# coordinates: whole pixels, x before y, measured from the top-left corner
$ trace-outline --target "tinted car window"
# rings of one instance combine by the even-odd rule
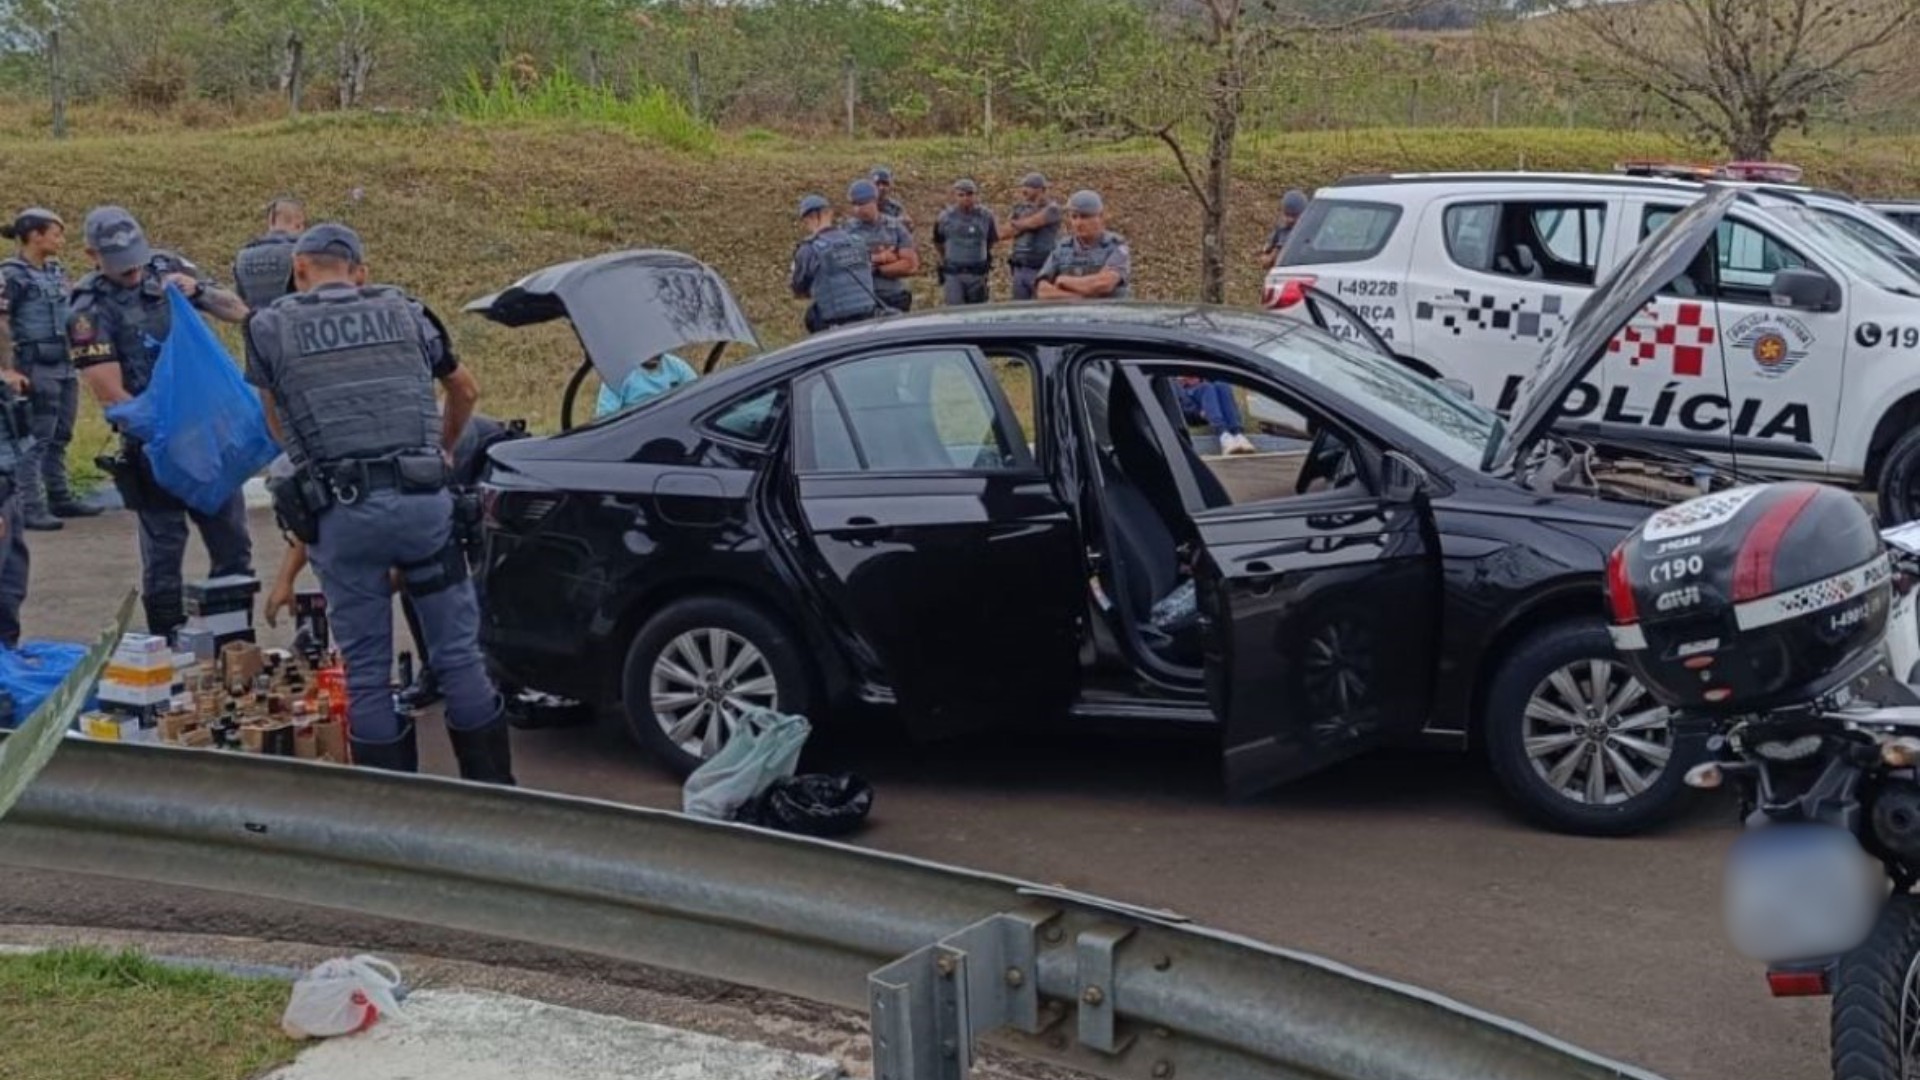
[[[1444,213],[1444,235],[1449,254],[1458,265],[1468,269],[1486,271],[1492,269],[1495,234],[1499,218],[1499,207],[1494,204],[1470,204],[1450,207]]]
[[[1718,226],[1715,244],[1719,298],[1742,303],[1770,305],[1772,277],[1780,270],[1808,266],[1807,261],[1795,251],[1766,233],[1743,222],[1727,219]],[[1703,279],[1697,262],[1695,271],[1679,279],[1666,291],[1681,296],[1714,296],[1713,281]],[[1677,208],[1650,207],[1645,213],[1641,234],[1643,241],[1679,212]]]
[[[1308,265],[1364,261],[1379,253],[1390,239],[1401,216],[1401,207],[1389,204],[1317,198],[1311,202],[1282,251],[1279,265]]]
[[[709,426],[720,433],[754,444],[765,444],[771,436],[777,414],[780,390],[773,388],[739,401],[723,409],[709,420]]]
[[[1443,217],[1443,233],[1450,256],[1462,268],[1524,279],[1593,285],[1605,215],[1605,204],[1527,201],[1462,204],[1448,207]]]
[[[1024,446],[1009,437],[972,353],[962,350],[935,350],[871,357],[839,365],[802,381],[801,398],[805,419],[797,439],[796,467],[804,471],[918,471],[995,470],[1021,467],[1028,460]]]

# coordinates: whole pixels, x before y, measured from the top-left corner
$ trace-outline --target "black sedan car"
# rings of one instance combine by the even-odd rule
[[[486,499],[485,638],[493,663],[520,685],[620,705],[636,739],[676,770],[692,769],[763,705],[825,721],[853,702],[890,708],[914,735],[933,739],[993,726],[1147,720],[1217,728],[1230,792],[1253,793],[1386,743],[1421,740],[1484,748],[1504,788],[1541,822],[1572,831],[1621,834],[1652,824],[1677,802],[1692,746],[1615,659],[1603,621],[1603,567],[1613,545],[1655,505],[1715,483],[1698,461],[1652,450],[1577,442],[1550,433],[1557,405],[1627,321],[1701,252],[1732,196],[1711,195],[1647,241],[1567,325],[1506,420],[1342,334],[1253,311],[1141,304],[987,306],[939,311],[840,329],[710,375],[606,421],[497,447]],[[1202,455],[1189,428],[1194,397],[1212,383],[1282,419],[1269,453]],[[737,336],[735,315],[680,312],[681,338]],[[615,362],[583,332],[594,365],[615,372],[662,345],[660,333]],[[548,316],[584,314],[550,270]],[[647,320],[644,302],[592,318]],[[732,305],[704,286],[677,291]],[[680,255],[680,274],[712,273]]]

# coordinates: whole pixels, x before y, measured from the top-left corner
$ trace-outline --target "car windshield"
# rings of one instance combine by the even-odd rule
[[[1920,276],[1848,227],[1839,223],[1832,212],[1801,206],[1771,207],[1771,212],[1810,233],[1851,272],[1866,281],[1888,291],[1907,296],[1920,296]]]
[[[1499,438],[1502,424],[1496,414],[1464,398],[1434,380],[1425,377],[1359,343],[1343,342],[1303,325],[1262,343],[1256,349],[1264,356],[1361,405],[1459,463],[1478,470],[1487,447]]]

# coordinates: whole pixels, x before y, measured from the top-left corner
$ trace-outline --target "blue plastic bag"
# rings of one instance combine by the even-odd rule
[[[11,724],[0,719],[0,727],[10,728],[24,722],[57,687],[70,671],[84,659],[88,650],[86,645],[52,641],[29,641],[12,650],[0,645],[0,690],[11,696],[14,706]]]
[[[156,481],[165,490],[201,513],[212,514],[281,452],[272,437],[257,393],[247,383],[212,331],[177,289],[169,285],[165,290],[171,309],[171,328],[147,388],[136,398],[106,410],[107,419],[143,444]]]

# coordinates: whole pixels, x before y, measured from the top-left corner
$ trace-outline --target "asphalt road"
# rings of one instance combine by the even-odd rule
[[[1202,742],[1012,733],[930,750],[871,731],[828,737],[812,761],[861,771],[878,789],[874,822],[859,840],[877,848],[1034,879],[1182,912],[1200,921],[1425,986],[1675,1078],[1780,1078],[1824,1075],[1826,1002],[1772,1002],[1758,968],[1733,954],[1718,926],[1720,858],[1735,834],[1729,806],[1706,800],[1682,823],[1657,835],[1618,841],[1583,840],[1542,833],[1507,814],[1479,765],[1447,754],[1369,757],[1252,803],[1228,803],[1220,795],[1212,749]],[[183,890],[0,868],[0,923],[50,923],[186,931],[393,948],[506,962],[519,960],[513,947],[333,913]],[[30,636],[84,637],[94,631],[138,573],[132,520],[115,514],[33,537],[35,567],[27,621]],[[615,730],[586,728],[516,734],[517,769],[523,784],[653,806],[678,806],[678,790]],[[262,578],[271,574],[280,546],[264,516],[255,515]],[[446,740],[429,730],[421,742],[427,768],[452,772]]]

